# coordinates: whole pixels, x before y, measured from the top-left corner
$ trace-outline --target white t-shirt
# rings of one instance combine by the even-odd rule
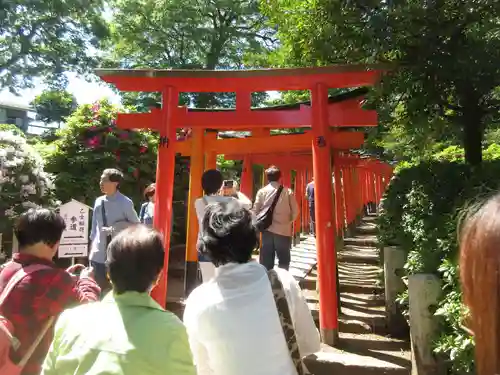
[[[278,315],[266,269],[254,261],[244,264],[236,264],[232,263],[218,267],[215,271],[215,277],[193,290],[186,302],[183,320],[186,327],[192,352],[198,375],[297,375],[290,356]],[[287,270],[276,269],[285,291],[301,355],[305,356],[320,350],[320,338],[310,311],[297,282]]]

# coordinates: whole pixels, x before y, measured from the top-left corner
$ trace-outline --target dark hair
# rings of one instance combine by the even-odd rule
[[[134,291],[142,293],[146,292],[151,285],[155,282],[163,267],[164,263],[164,248],[161,234],[157,231],[144,225],[138,224],[130,227],[119,233],[110,243],[107,249],[107,257],[106,264],[113,287],[114,291],[119,294],[129,291]]]
[[[477,373],[483,375],[494,375],[500,373],[500,319],[498,310],[500,306],[500,252],[499,248],[500,238],[500,194],[489,199],[481,208],[468,218],[462,230],[460,241],[460,270],[464,302],[469,308],[471,314],[470,327],[474,333],[476,345],[475,346]]]
[[[119,183],[122,181],[123,177],[123,173],[117,169],[111,168],[107,169],[105,169],[102,174],[108,178],[110,182],[114,182]]]
[[[217,203],[208,205],[203,218],[200,251],[208,255],[214,265],[218,266],[233,262],[236,263],[247,263],[251,258],[252,251],[258,246],[258,239],[256,230],[252,222],[252,217],[249,211],[241,206],[239,202],[235,200]]]
[[[15,224],[14,233],[18,241],[20,252],[24,248],[39,243],[43,243],[51,247],[60,241],[62,234],[66,227],[64,220],[59,214],[51,210],[38,208],[36,209],[31,209],[20,215]]]
[[[220,171],[215,169],[211,169],[204,172],[202,176],[202,180],[201,181],[203,190],[205,194],[209,195],[217,193],[220,189],[223,183],[223,177]]]
[[[265,173],[268,181],[271,182],[278,182],[281,177],[281,172],[278,167],[277,167],[273,165],[271,166],[265,170]]]
[[[147,200],[148,199],[155,194],[156,185],[155,183],[151,183],[144,191],[144,196]]]

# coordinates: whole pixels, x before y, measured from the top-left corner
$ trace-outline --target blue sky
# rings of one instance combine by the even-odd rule
[[[104,83],[88,82],[73,73],[68,73],[69,83],[67,90],[73,94],[76,97],[78,104],[87,104],[92,103],[100,99],[107,98],[114,103],[119,103],[120,99],[113,91],[108,84]],[[27,105],[33,100],[35,96],[41,93],[46,88],[43,84],[35,82],[35,87],[32,89],[22,90],[19,96],[11,93],[6,90],[0,92],[0,101],[7,101],[18,104]]]

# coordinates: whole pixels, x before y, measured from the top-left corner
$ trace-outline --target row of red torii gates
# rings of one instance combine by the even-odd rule
[[[315,181],[316,239],[320,309],[320,328],[323,342],[333,345],[338,341],[338,319],[335,238],[362,216],[364,207],[370,202],[378,203],[392,173],[392,167],[377,160],[353,154],[348,150],[359,148],[364,142],[363,132],[352,131],[354,127],[377,126],[376,112],[360,109],[365,91],[355,91],[329,99],[328,88],[350,88],[370,86],[378,80],[381,71],[377,66],[354,65],[313,68],[230,71],[149,70],[98,70],[96,74],[122,91],[162,92],[162,107],[147,113],[118,114],[117,126],[124,129],[144,128],[156,130],[160,133],[156,178],[156,198],[154,226],[164,234],[165,247],[169,249],[171,228],[175,154],[191,157],[186,254],[186,291],[190,291],[195,284],[197,269],[197,257],[196,244],[198,225],[193,201],[202,195],[201,176],[204,170],[216,168],[216,156],[222,153],[226,159],[243,160],[241,191],[249,196],[253,195],[252,164],[278,165],[283,173],[283,185],[292,186],[292,170],[295,176],[294,185],[301,212],[295,226],[297,232],[307,227],[309,219],[304,197],[306,184],[313,173]],[[178,105],[180,92],[192,93],[213,92],[236,92],[236,108],[228,110],[192,110]],[[310,90],[311,102],[295,105],[264,108],[251,108],[251,93],[261,91],[277,91],[282,90]],[[163,274],[152,295],[162,306],[166,306],[168,259],[170,254],[167,250]],[[251,137],[219,140],[216,132],[224,130],[251,131]],[[300,134],[270,136],[270,129],[299,127],[310,129]],[[180,128],[191,128],[191,137],[183,141],[176,140],[176,131]],[[332,184],[332,171],[336,182]]]

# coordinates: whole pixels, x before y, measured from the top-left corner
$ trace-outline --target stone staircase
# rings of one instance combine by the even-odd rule
[[[379,262],[374,216],[367,216],[361,222],[353,236],[344,239],[344,246],[338,251],[341,303],[342,312],[339,316],[339,329],[340,343],[338,347],[334,348],[324,345],[321,352],[308,357],[306,363],[310,371],[315,375],[339,374],[360,375],[379,375],[384,374],[405,375],[410,374],[411,363],[409,342],[395,339],[387,335],[383,290],[382,271]],[[300,282],[316,321],[319,316],[318,296],[316,290],[316,268]]]

